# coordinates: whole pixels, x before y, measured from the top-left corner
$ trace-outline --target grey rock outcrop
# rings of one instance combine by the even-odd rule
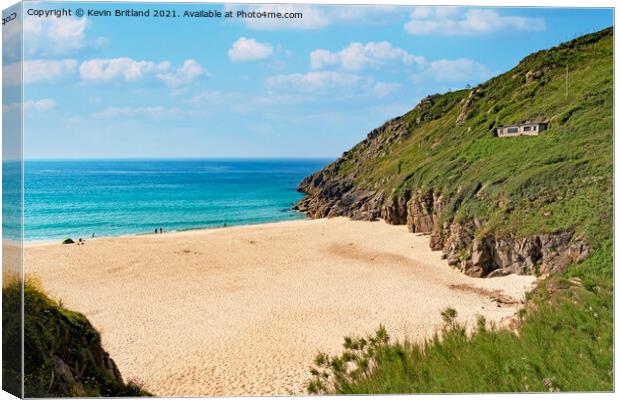
[[[344,216],[359,220],[375,220],[380,218],[391,224],[407,225],[411,232],[430,234],[429,245],[431,249],[441,251],[448,264],[473,277],[494,277],[513,273],[522,275],[545,274],[561,271],[570,263],[582,261],[588,255],[589,247],[582,237],[576,237],[573,232],[561,232],[520,237],[505,235],[488,235],[478,238],[480,229],[485,222],[477,219],[459,222],[442,219],[446,201],[445,196],[431,191],[405,191],[397,195],[392,194],[388,199],[382,192],[361,189],[347,181],[326,177],[322,171],[305,179],[299,186],[299,190],[307,194],[295,207],[300,211],[305,212],[312,218]]]

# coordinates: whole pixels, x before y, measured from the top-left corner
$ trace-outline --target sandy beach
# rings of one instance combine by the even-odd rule
[[[364,222],[336,218],[297,221],[153,235],[88,240],[85,245],[29,244],[25,250],[26,274],[39,276],[44,288],[67,307],[84,313],[101,333],[104,347],[116,362],[125,380],[136,379],[148,390],[160,396],[282,395],[304,393],[310,365],[317,352],[340,353],[343,336],[371,333],[382,323],[393,338],[420,340],[432,334],[443,325],[439,312],[450,305],[458,311],[460,321],[473,322],[478,314],[499,322],[515,314],[516,305],[500,305],[492,299],[498,292],[508,298],[521,299],[534,283],[534,277],[515,276],[487,279],[470,278],[450,268],[438,252],[429,251],[427,236],[410,234],[405,226],[394,226],[381,222]]]

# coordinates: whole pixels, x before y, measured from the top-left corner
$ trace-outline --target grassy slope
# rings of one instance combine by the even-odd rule
[[[28,279],[24,287],[24,310],[25,314],[24,343],[25,348],[24,359],[25,366],[24,387],[26,397],[99,396],[133,396],[150,395],[133,383],[123,384],[116,380],[108,371],[101,367],[100,360],[103,351],[99,334],[82,314],[68,310],[45,295],[36,282]],[[3,346],[18,348],[21,340],[20,313],[3,313]],[[61,383],[59,378],[52,373],[54,354],[64,360],[71,369],[77,381],[73,386]],[[10,309],[20,305],[20,285],[18,281],[3,287],[3,307]],[[21,361],[3,364],[4,368],[21,365]],[[20,371],[11,371],[12,376],[19,376]],[[21,388],[14,388],[18,393]]]
[[[475,217],[487,220],[486,231],[505,232],[520,235],[576,229],[594,241],[610,235],[612,171],[613,101],[613,37],[610,29],[526,57],[517,67],[477,87],[477,93],[463,125],[457,127],[455,123],[470,89],[434,96],[432,108],[421,104],[403,117],[408,138],[401,142],[393,142],[384,148],[380,157],[364,159],[362,145],[353,149],[351,159],[341,167],[340,173],[345,175],[357,169],[353,177],[358,186],[397,194],[407,188],[430,189],[448,195],[454,203],[446,216],[459,220]],[[539,137],[495,138],[492,129],[505,124],[536,119],[550,120],[550,129]],[[526,85],[527,71],[543,71],[542,77]],[[565,95],[566,64],[569,68],[569,96]],[[459,196],[455,196],[460,187],[465,191]],[[384,133],[387,144],[390,133]]]
[[[388,148],[382,157],[363,160],[361,155],[340,169],[341,174],[350,174],[356,167],[355,182],[361,186],[397,193],[406,188],[431,188],[461,201],[448,208],[448,216],[458,219],[485,218],[484,232],[509,233],[520,235],[573,229],[584,235],[594,249],[587,260],[543,281],[519,317],[519,334],[481,326],[469,339],[458,324],[448,323],[441,336],[422,346],[373,340],[379,344],[361,349],[347,341],[342,355],[328,360],[320,359],[314,372],[319,377],[308,384],[310,392],[375,393],[582,390],[613,390],[613,258],[612,247],[613,111],[612,65],[613,35],[609,29],[529,56],[512,70],[483,84],[464,125],[457,127],[455,122],[469,91],[461,91],[435,97],[432,108],[419,106],[405,116],[410,131],[407,139]],[[492,127],[528,119],[551,119],[550,129],[538,137],[496,138],[492,137]],[[526,72],[545,70],[541,79],[525,85]],[[569,64],[569,97],[565,95],[565,66]],[[351,359],[358,367],[342,368],[343,362]],[[421,116],[427,120],[418,125],[414,121]],[[359,144],[352,152],[362,152]],[[458,188],[465,189],[456,197]]]

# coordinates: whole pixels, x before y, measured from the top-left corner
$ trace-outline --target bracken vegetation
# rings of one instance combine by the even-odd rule
[[[457,222],[476,218],[485,221],[476,235],[483,236],[490,232],[516,236],[571,231],[583,236],[592,250],[588,258],[542,280],[519,313],[516,331],[495,328],[481,320],[471,335],[459,322],[455,310],[444,310],[446,325],[435,337],[423,343],[404,343],[391,341],[382,327],[371,337],[345,340],[343,353],[335,358],[322,354],[316,359],[308,389],[310,393],[418,393],[455,392],[572,391],[611,391],[613,385],[613,30],[609,28],[527,57],[515,68],[472,89],[431,96],[403,117],[399,137],[395,140],[393,131],[380,132],[385,138],[379,152],[369,157],[364,144],[354,147],[340,162],[337,173],[350,179],[359,187],[395,195],[406,190],[432,190],[446,195],[454,204],[447,206],[442,217]],[[493,134],[495,127],[526,120],[549,120],[549,129],[536,137],[495,138]]]

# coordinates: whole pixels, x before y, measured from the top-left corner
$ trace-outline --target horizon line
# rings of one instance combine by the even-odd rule
[[[69,157],[65,158],[59,157],[32,157],[12,160],[15,161],[95,161],[120,161],[141,160],[145,161],[152,160],[167,160],[171,161],[178,160],[180,161],[185,160],[260,160],[325,160],[336,159],[340,156],[309,156],[305,157],[287,156],[275,156],[271,157],[251,156],[233,156],[203,157],[198,156],[188,157],[184,157],[179,157],[81,157]]]

